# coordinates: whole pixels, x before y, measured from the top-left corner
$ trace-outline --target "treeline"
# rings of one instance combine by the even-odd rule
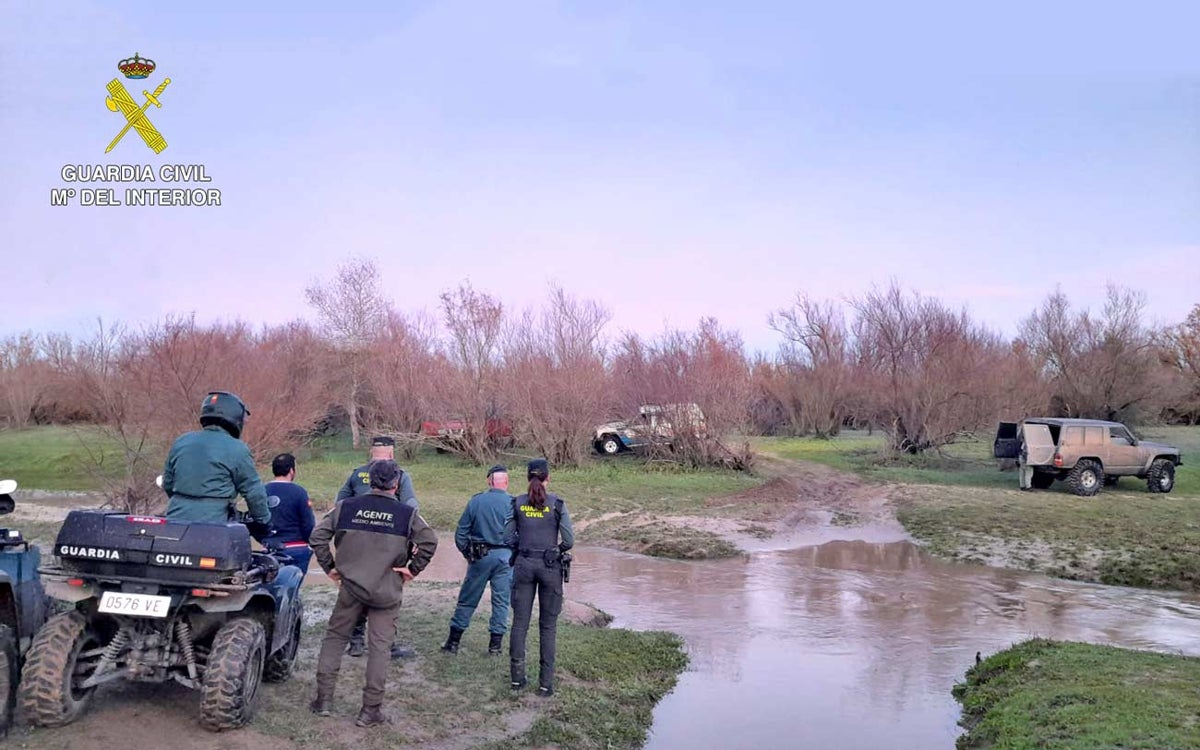
[[[610,314],[602,304],[550,287],[540,308],[514,312],[496,296],[463,285],[442,295],[436,315],[402,312],[386,297],[374,262],[354,259],[306,292],[317,321],[256,328],[242,322],[200,325],[191,317],[174,317],[146,326],[100,325],[90,337],[27,333],[0,341],[0,420],[9,425],[95,423],[117,440],[124,453],[99,459],[120,462],[129,477],[154,471],[167,441],[194,426],[201,396],[211,388],[239,392],[253,411],[244,436],[261,457],[332,431],[349,430],[357,446],[366,432],[390,432],[411,448],[421,443],[421,422],[459,420],[471,427],[456,448],[475,462],[491,461],[507,439],[560,464],[578,463],[590,451],[596,423],[633,415],[645,403],[698,403],[705,414],[708,439],[688,439],[675,448],[674,458],[694,464],[749,465],[748,450],[724,444],[719,436],[753,434],[833,436],[848,425],[879,430],[895,452],[922,453],[994,425],[998,419],[1040,414],[1115,419],[1135,424],[1200,421],[1200,305],[1180,324],[1158,329],[1147,322],[1143,295],[1113,286],[1100,312],[1074,309],[1060,291],[1024,319],[1017,338],[1007,339],[939,301],[892,286],[841,302],[802,295],[768,319],[783,341],[772,356],[749,356],[739,335],[711,319],[652,337],[610,331]]]

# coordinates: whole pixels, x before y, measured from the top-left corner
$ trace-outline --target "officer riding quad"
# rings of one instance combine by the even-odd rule
[[[6,733],[11,725],[20,675],[21,644],[28,644],[34,634],[46,619],[47,602],[37,570],[40,562],[40,551],[26,542],[19,530],[0,528],[0,735]],[[11,513],[16,506],[12,496],[18,485],[14,480],[1,480],[0,485],[0,515]]]
[[[56,565],[42,567],[42,580],[50,596],[76,605],[74,610],[51,617],[35,638],[23,671],[19,704],[31,723],[40,726],[60,726],[75,720],[85,709],[97,686],[116,679],[158,683],[174,680],[200,692],[200,723],[214,732],[248,723],[254,713],[260,679],[278,683],[290,677],[297,657],[302,621],[301,572],[281,550],[251,551],[251,533],[261,543],[269,533],[261,524],[243,523],[181,522],[160,517],[77,509],[68,515],[55,542]]]

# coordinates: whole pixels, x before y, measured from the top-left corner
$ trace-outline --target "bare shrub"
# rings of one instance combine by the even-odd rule
[[[579,465],[590,447],[593,426],[604,416],[607,399],[606,389],[605,350],[601,338],[605,326],[611,317],[609,311],[597,302],[577,299],[553,285],[542,309],[536,313],[529,311],[509,331],[504,349],[506,400],[515,416],[514,425],[516,439],[557,465]]]
[[[1007,351],[1000,337],[973,323],[964,311],[954,312],[938,301],[915,294],[907,295],[894,283],[886,290],[875,290],[852,302],[856,315],[854,330],[858,362],[863,374],[867,405],[887,435],[891,451],[913,454],[943,446],[985,425],[995,414],[998,394],[1013,384],[1003,382],[997,373]]]
[[[1046,376],[1053,382],[1053,409],[1063,416],[1106,419],[1135,423],[1157,416],[1163,405],[1157,397],[1162,383],[1154,336],[1144,321],[1145,294],[1109,285],[1104,309],[1098,317],[1085,310],[1075,312],[1061,289],[1050,295],[1040,308],[1021,323],[1021,338],[1038,359]]]
[[[780,398],[788,410],[796,412],[801,433],[812,432],[817,438],[836,436],[849,413],[851,390],[854,380],[851,337],[843,312],[831,303],[819,303],[800,293],[790,308],[771,313],[768,323],[786,339],[781,349],[775,383]]]
[[[46,395],[50,382],[51,369],[39,354],[38,338],[31,331],[0,340],[0,422],[16,428],[27,427],[33,420]]]

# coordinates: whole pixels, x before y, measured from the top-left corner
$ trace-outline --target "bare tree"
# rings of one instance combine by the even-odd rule
[[[1005,355],[1005,346],[998,336],[972,323],[965,312],[953,312],[935,299],[905,294],[895,282],[886,290],[875,290],[852,302],[857,315],[854,325],[857,356],[872,409],[888,437],[891,451],[914,454],[943,446],[982,426],[995,415],[997,391],[1006,386],[995,375]]]
[[[612,315],[599,302],[575,299],[558,286],[553,286],[539,313],[527,312],[517,324],[511,326],[505,344],[505,384],[515,421],[516,438],[556,464],[580,464],[590,445],[593,427],[605,414],[607,377],[602,332]]]
[[[1193,425],[1200,421],[1200,304],[1196,304],[1182,324],[1168,328],[1160,334],[1160,358],[1170,375],[1173,396],[1170,400],[1170,410],[1174,418]]]
[[[812,431],[819,439],[836,435],[849,412],[853,372],[850,334],[842,311],[831,303],[821,304],[800,293],[791,307],[772,313],[769,317],[769,325],[784,336],[785,342],[781,349],[777,381],[781,380],[780,397],[786,393],[790,407],[798,410],[802,431]]]
[[[1061,289],[1050,295],[1041,307],[1021,323],[1021,339],[1041,362],[1045,373],[1053,382],[1055,409],[1064,416],[1098,418],[1136,423],[1148,417],[1156,417],[1162,406],[1157,397],[1161,384],[1155,337],[1144,321],[1146,295],[1109,284],[1103,312],[1098,317],[1085,310],[1075,313]]]
[[[306,299],[317,311],[326,335],[332,343],[336,356],[328,363],[334,373],[342,396],[340,402],[347,412],[354,448],[360,446],[360,407],[370,344],[387,321],[391,306],[382,288],[379,272],[374,260],[354,258],[339,266],[333,279],[324,283],[314,281],[306,288]]]
[[[453,367],[452,375],[444,381],[438,399],[440,420],[444,422],[457,421],[462,425],[461,436],[452,446],[475,462],[482,463],[495,457],[497,425],[502,423],[506,415],[502,400],[500,370],[500,340],[504,322],[504,307],[497,299],[473,289],[469,282],[464,281],[455,290],[444,292],[440,297],[444,324],[449,332],[448,359]]]

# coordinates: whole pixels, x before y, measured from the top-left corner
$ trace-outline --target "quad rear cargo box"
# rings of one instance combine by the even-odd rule
[[[90,510],[74,510],[69,513],[58,534],[54,549],[63,567],[88,575],[131,577],[185,583],[204,583],[218,581],[249,567],[251,559],[250,535],[245,525],[232,523],[181,522],[155,516],[135,516],[122,513]]]

